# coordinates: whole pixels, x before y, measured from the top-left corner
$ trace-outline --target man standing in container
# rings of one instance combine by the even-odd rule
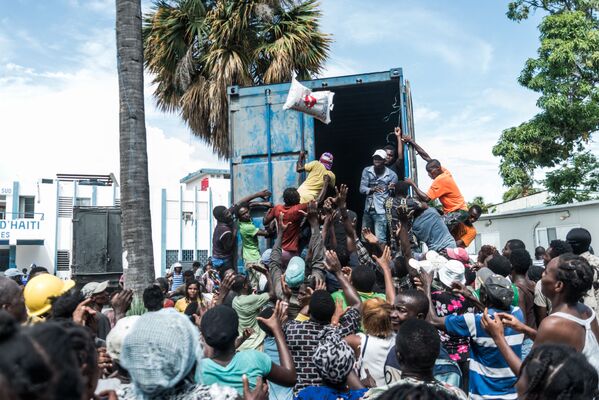
[[[390,169],[385,166],[385,161],[387,158],[387,153],[384,149],[379,149],[372,155],[373,161],[373,165],[363,169],[360,186],[360,192],[367,196],[366,199],[362,223],[362,228],[368,228],[375,233],[380,242],[387,243],[387,226],[386,219],[385,202],[398,181],[397,175]]]
[[[416,152],[427,162],[426,167],[429,176],[433,181],[428,191],[425,193],[417,187],[414,181],[410,179],[405,179],[413,188],[418,197],[423,201],[428,202],[437,199],[441,202],[443,209],[443,218],[450,231],[459,223],[466,221],[469,218],[468,207],[453,177],[449,171],[443,167],[439,161],[430,157],[410,136],[405,136],[400,139],[407,144],[411,144]]]
[[[333,163],[333,155],[328,152],[323,153],[318,161],[315,160],[305,164],[306,153],[301,150],[296,166],[296,173],[308,172],[308,174],[304,182],[297,189],[300,195],[300,205],[315,200],[319,203],[322,203],[328,187],[334,188],[335,182],[335,174],[331,171]]]

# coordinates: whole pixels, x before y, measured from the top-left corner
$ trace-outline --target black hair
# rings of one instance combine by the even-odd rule
[[[292,187],[288,188],[286,188],[283,193],[283,200],[286,206],[291,206],[299,204],[300,200],[300,196],[299,193],[296,188]]]
[[[532,264],[532,260],[528,251],[524,249],[514,249],[509,256],[509,260],[514,270],[518,274],[526,274],[528,270]]]
[[[491,245],[482,245],[478,253],[477,261],[480,263],[484,262],[486,258],[492,255],[498,255],[499,253],[495,247]]]
[[[325,290],[317,290],[312,293],[309,305],[309,311],[310,315],[315,321],[328,324],[330,322],[335,310],[335,303],[331,295]]]
[[[169,286],[168,280],[166,278],[162,277],[157,277],[154,283],[154,285],[159,287],[163,292],[168,292]]]
[[[528,386],[523,399],[530,400],[593,399],[597,393],[598,379],[597,372],[584,355],[569,346],[561,344],[543,344],[537,347],[533,348],[521,365],[520,375],[525,374],[528,379]]]
[[[266,307],[268,308],[264,308],[259,314],[258,317],[260,317],[266,319],[270,318],[273,314],[274,312],[274,308],[272,307]],[[262,321],[258,320],[258,324],[260,328],[261,329],[269,336],[273,336],[273,334],[271,330]]]
[[[482,214],[482,209],[479,205],[475,204],[470,207],[470,210],[475,210],[479,215]]]
[[[540,280],[545,269],[544,267],[539,266],[535,265],[531,265],[527,272],[527,277],[532,281],[536,283]]]
[[[363,266],[359,266],[352,269],[351,280],[351,284],[355,287],[357,291],[364,292],[372,292],[375,283],[376,277],[375,272],[369,267]]]
[[[591,235],[589,231],[583,228],[572,228],[568,233],[566,237],[566,241],[570,244],[575,254],[581,254],[585,252],[589,251],[590,246],[592,239]]]
[[[395,193],[396,197],[399,196],[407,197],[409,194],[410,185],[404,181],[398,181],[395,187]]]
[[[196,285],[198,290],[198,294],[197,294],[199,303],[200,302],[202,302],[202,292],[203,286],[196,280],[191,280],[185,284],[185,293],[184,297],[187,298],[188,294],[188,290],[189,286],[194,285]]]
[[[52,307],[50,311],[50,319],[72,319],[72,315],[75,310],[79,304],[84,298],[78,289],[73,288],[59,296],[51,299]]]
[[[411,371],[419,372],[423,373],[432,372],[435,362],[439,355],[441,343],[438,331],[432,324],[426,321],[418,319],[409,319],[402,323],[397,334],[395,342],[398,360],[402,366]]]
[[[566,302],[571,304],[579,301],[592,286],[593,278],[593,269],[585,258],[571,253],[567,253],[559,256],[557,268],[557,280],[563,282],[566,289],[564,293]]]
[[[424,384],[416,385],[409,383],[404,383],[391,386],[390,388],[378,396],[376,400],[458,400],[458,398],[446,390],[441,389],[437,386]]]
[[[30,272],[29,273],[29,279],[30,279],[39,274],[44,273],[48,273],[48,271],[45,267],[39,266],[36,266],[32,267]]]
[[[8,305],[13,304],[16,296],[22,296],[22,291],[18,285],[12,280],[6,277],[0,276],[0,307],[3,305]]]
[[[52,363],[52,367],[56,375],[54,387],[51,391],[52,398],[70,400],[81,400],[84,391],[82,378],[79,366],[79,359],[74,348],[73,343],[65,328],[59,322],[53,321],[49,321],[42,324],[35,325],[26,331],[27,335],[43,349]]]
[[[342,266],[348,266],[350,261],[350,256],[347,250],[344,246],[338,245],[336,251],[339,261]]]
[[[546,254],[546,249],[544,248],[545,247],[539,246],[535,248],[535,259],[542,259],[545,254]]]
[[[247,277],[245,275],[241,274],[237,274],[235,277],[233,284],[231,286],[231,290],[239,294],[242,290],[247,281]]]
[[[511,274],[512,266],[508,258],[502,255],[497,254],[492,257],[487,263],[487,267],[494,273],[502,276],[507,278]]]
[[[392,150],[395,154],[396,152],[396,147],[390,144],[388,144],[382,148],[384,149],[382,150]]]
[[[197,268],[201,267],[201,263],[198,261],[194,261],[192,264],[192,268],[198,267]]]
[[[144,307],[149,311],[157,311],[163,308],[164,298],[164,294],[160,287],[155,285],[151,285],[144,290],[143,295],[143,299]]]
[[[29,337],[23,334],[16,320],[6,311],[0,309],[0,355],[0,376],[4,378],[9,391],[14,398],[21,399],[50,399],[54,373],[51,367]]]
[[[549,255],[551,259],[563,255],[561,254],[572,253],[573,251],[572,246],[565,241],[563,240],[555,239],[557,240],[552,240],[549,245],[551,249],[551,251]]]
[[[525,249],[525,245],[523,241],[519,239],[511,239],[506,242],[506,247],[513,251],[513,250],[520,249]]]
[[[427,162],[425,167],[427,171],[430,169],[435,168],[439,168],[441,167],[441,163],[436,159],[431,159],[431,160]]]
[[[414,304],[416,308],[416,313],[421,315],[421,313],[425,316],[429,313],[429,298],[425,295],[423,291],[415,289],[408,289],[406,290],[401,290],[398,294],[412,299]]]
[[[197,314],[199,306],[198,302],[190,302],[192,303],[188,304],[184,311],[184,314],[188,316],[192,316],[195,314]]]
[[[240,212],[241,208],[245,208],[249,210],[250,208],[249,203],[247,202],[243,202],[235,205],[235,213],[238,218],[240,217]]]
[[[193,277],[194,275],[193,271],[189,270],[185,270],[182,275],[184,278],[187,277]]]

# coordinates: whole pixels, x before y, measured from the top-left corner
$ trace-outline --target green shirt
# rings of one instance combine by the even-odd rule
[[[264,305],[267,304],[270,299],[269,293],[265,293],[261,294],[240,295],[235,297],[232,303],[232,307],[238,315],[239,323],[239,335],[242,336],[244,328],[253,328],[254,332],[249,338],[245,340],[237,350],[257,349],[262,343],[265,337],[265,332],[260,329],[257,320],[257,316]]]
[[[261,258],[260,250],[259,249],[257,233],[259,230],[251,221],[247,222],[239,221],[239,231],[241,236],[242,242],[242,253],[244,261],[248,262],[252,262],[259,261]]]
[[[382,293],[370,292],[363,292],[357,291],[358,294],[363,304],[367,300],[375,298],[379,298],[385,300],[386,300],[386,295]],[[332,294],[333,299],[336,303],[337,299],[341,299],[343,303],[343,309],[347,308],[346,300],[344,294],[342,290],[338,290]]]

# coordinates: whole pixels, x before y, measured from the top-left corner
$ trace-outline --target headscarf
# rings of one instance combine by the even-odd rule
[[[327,326],[320,335],[319,339],[320,341],[313,356],[313,361],[316,369],[324,381],[334,384],[343,383],[353,368],[355,361],[354,353],[350,346],[344,341],[334,328]]]
[[[124,339],[120,356],[120,363],[130,374],[132,382],[140,398],[152,397],[173,388],[187,377],[197,362],[196,375],[197,377],[203,352],[200,342],[198,329],[191,323],[189,319],[172,308],[167,308],[156,312],[149,312],[141,315]]]
[[[328,152],[324,152],[321,156],[319,160],[325,167],[327,170],[331,170],[332,168],[333,162],[333,158],[334,158],[332,154]]]

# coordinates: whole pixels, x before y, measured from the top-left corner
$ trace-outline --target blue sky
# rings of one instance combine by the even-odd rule
[[[329,76],[387,70],[400,65],[412,88],[418,141],[453,172],[466,198],[482,195],[489,201],[498,202],[504,190],[497,172],[498,160],[491,156],[491,149],[503,129],[519,124],[534,115],[537,95],[519,86],[516,79],[526,59],[535,55],[538,44],[538,25],[541,14],[519,24],[506,19],[507,1],[388,1],[322,0],[322,30],[333,35],[332,53],[322,76]],[[4,151],[0,161],[0,181],[35,179],[60,172],[85,173],[118,173],[118,90],[116,68],[114,0],[0,0],[0,129]],[[148,131],[151,190],[176,185],[180,177],[200,167],[225,165],[207,152],[205,146],[191,135],[176,115],[160,113],[154,106],[150,79],[146,79],[146,114]],[[425,187],[429,184],[424,178],[420,184]],[[144,2],[145,9],[152,3]]]

